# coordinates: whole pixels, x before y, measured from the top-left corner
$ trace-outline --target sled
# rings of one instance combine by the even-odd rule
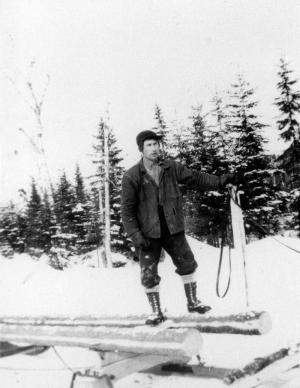
[[[267,313],[253,313],[232,315],[220,317],[194,315],[190,314],[175,317],[156,327],[151,327],[144,325],[144,316],[111,317],[105,316],[96,318],[90,317],[65,318],[61,317],[0,317],[0,341],[10,341],[16,343],[28,343],[28,347],[37,346],[44,347],[57,346],[82,347],[98,353],[101,357],[101,366],[99,361],[99,369],[92,371],[75,371],[73,382],[74,388],[79,386],[81,379],[95,379],[95,387],[112,387],[113,382],[132,373],[152,369],[157,371],[172,365],[181,365],[181,370],[190,368],[195,376],[223,378],[225,374],[230,371],[220,368],[207,367],[196,361],[201,359],[201,351],[203,343],[202,333],[220,333],[241,334],[241,328],[244,334],[261,335],[270,330],[270,321]],[[190,364],[193,359],[196,363]]]
[[[289,347],[282,348],[272,353],[256,358],[242,367],[237,369],[222,368],[203,364],[201,362],[185,364],[181,363],[166,363],[163,365],[154,367],[144,372],[155,374],[162,375],[178,374],[183,375],[190,375],[203,378],[213,378],[222,380],[224,384],[236,388],[275,388],[300,387],[300,344],[295,344]]]

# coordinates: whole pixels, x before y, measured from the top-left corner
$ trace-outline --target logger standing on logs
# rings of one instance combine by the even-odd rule
[[[185,237],[182,201],[179,184],[186,184],[201,190],[218,190],[234,180],[234,174],[218,176],[199,172],[188,168],[184,165],[169,159],[161,160],[160,143],[161,137],[152,131],[147,130],[139,133],[136,139],[139,150],[142,155],[141,161],[125,172],[122,182],[122,203],[121,207],[122,219],[127,235],[133,242],[138,256],[141,269],[141,282],[145,289],[153,313],[146,319],[146,324],[156,325],[165,320],[160,304],[158,265],[162,247],[170,255],[178,273],[182,279],[187,300],[187,311],[203,314],[209,311],[211,307],[202,303],[197,297],[197,286],[195,272],[197,265],[190,247]]]

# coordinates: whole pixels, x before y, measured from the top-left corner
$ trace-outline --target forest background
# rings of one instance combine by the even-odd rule
[[[164,134],[163,150],[165,154],[195,169],[218,174],[237,170],[244,178],[242,189],[248,239],[259,238],[267,233],[299,233],[299,96],[296,48],[299,34],[298,6],[296,1],[280,2],[252,2],[222,1],[180,3],[160,5],[156,2],[130,2],[126,4],[88,1],[84,6],[79,0],[76,9],[66,0],[62,6],[57,2],[16,1],[3,2],[1,15],[1,40],[5,55],[1,65],[1,85],[4,110],[0,116],[4,139],[1,143],[1,247],[9,256],[13,250],[29,251],[38,257],[44,250],[55,257],[89,251],[102,245],[104,230],[104,131],[109,132],[111,248],[130,254],[130,244],[123,232],[120,220],[120,181],[125,169],[139,159],[134,136],[141,129],[153,129]],[[183,187],[187,232],[214,245],[220,244],[222,225],[228,225],[228,193],[203,193]],[[85,135],[75,142],[80,131]]]

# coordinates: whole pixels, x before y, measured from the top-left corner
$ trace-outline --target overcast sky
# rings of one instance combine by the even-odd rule
[[[154,105],[159,104],[168,123],[176,119],[185,123],[193,106],[203,103],[205,111],[211,108],[209,103],[215,93],[226,91],[235,80],[238,73],[242,73],[256,91],[257,98],[260,102],[258,110],[266,124],[272,125],[266,131],[266,136],[271,140],[270,149],[277,153],[285,147],[279,140],[274,124],[277,111],[273,104],[277,94],[276,87],[279,58],[283,56],[289,61],[296,77],[300,77],[300,0],[197,0],[193,1],[109,0],[0,0],[0,44],[1,50],[0,77],[1,185],[0,202],[14,196],[19,187],[27,187],[31,175],[36,175],[36,155],[28,140],[17,128],[22,128],[32,135],[36,129],[33,112],[30,107],[31,99],[26,83],[30,80],[38,95],[42,94],[48,73],[50,80],[43,107],[43,122],[45,129],[45,143],[48,154],[50,171],[54,180],[64,167],[70,176],[74,173],[74,165],[78,161],[86,176],[92,171],[91,158],[87,155],[92,152],[92,143],[99,119],[109,107],[111,124],[115,131],[120,146],[124,151],[124,164],[127,168],[140,157],[135,142],[135,136],[140,130],[152,128]]]

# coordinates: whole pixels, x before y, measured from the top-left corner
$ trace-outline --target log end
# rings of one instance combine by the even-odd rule
[[[272,330],[272,322],[271,315],[267,312],[263,311],[265,312],[262,312],[259,318],[259,330],[260,334],[265,334]]]
[[[203,344],[203,340],[202,336],[200,332],[194,329],[190,329],[187,333],[185,338],[182,344],[183,350],[184,348],[185,354],[189,357],[193,357],[199,355],[201,349]]]

